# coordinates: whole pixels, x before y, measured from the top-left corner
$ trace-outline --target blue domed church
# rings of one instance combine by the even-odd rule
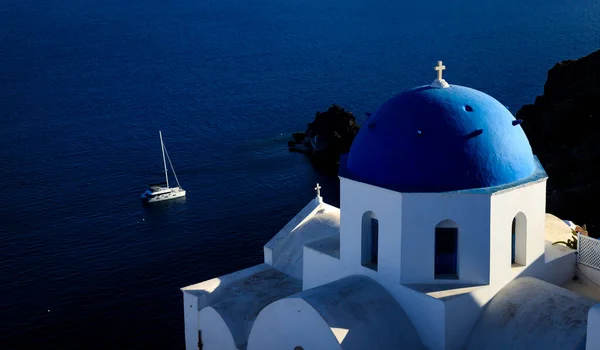
[[[340,209],[323,202],[318,183],[316,196],[264,246],[264,262],[249,268],[182,288],[187,349],[313,350],[324,349],[581,349],[600,349],[600,340],[587,332],[593,323],[600,328],[600,309],[595,299],[564,288],[574,277],[577,261],[574,250],[552,244],[549,237],[558,224],[550,224],[545,208],[547,174],[535,156],[520,123],[503,104],[483,92],[446,82],[443,78],[444,65],[438,61],[434,82],[399,93],[384,103],[366,120],[348,152],[340,161]]]

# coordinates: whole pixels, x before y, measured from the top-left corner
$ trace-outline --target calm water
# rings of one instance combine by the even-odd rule
[[[593,0],[424,1],[310,0],[98,1],[0,0],[0,177],[3,187],[0,197],[0,349],[152,348],[179,349],[184,345],[180,287],[262,262],[262,245],[311,199],[315,182],[323,184],[325,201],[338,205],[336,175],[316,171],[303,156],[286,152],[288,133],[303,129],[316,112],[338,102],[360,118],[398,91],[434,80],[433,64],[440,59],[447,65],[446,80],[487,91],[515,111],[541,93],[547,70],[558,60],[580,57],[597,49],[600,42],[600,2]],[[146,208],[137,200],[146,183],[162,180],[159,129],[163,132],[171,158],[188,195],[186,199]]]

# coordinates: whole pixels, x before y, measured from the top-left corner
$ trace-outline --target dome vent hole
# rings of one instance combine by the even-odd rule
[[[469,112],[473,112],[473,108],[469,105],[465,105],[464,108],[465,111]]]

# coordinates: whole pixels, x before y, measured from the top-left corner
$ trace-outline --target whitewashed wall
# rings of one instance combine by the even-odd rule
[[[589,310],[588,315],[587,332],[586,349],[600,349],[600,304],[597,304]]]
[[[398,280],[360,265],[360,259],[354,260],[340,260],[305,246],[304,250],[303,281],[303,289],[308,290],[350,275],[364,275],[372,278],[383,286],[394,298],[404,310],[414,326],[425,346],[432,350],[445,349],[445,307],[442,301],[401,285]],[[342,232],[342,237],[346,233]]]
[[[237,350],[230,328],[217,311],[211,307],[205,307],[200,312],[200,328],[202,335],[203,350]]]
[[[198,300],[197,296],[183,292],[183,296],[184,316],[185,338],[185,345],[187,350],[196,349],[198,348],[198,341],[199,319]]]
[[[341,349],[339,342],[328,325],[312,306],[302,299],[298,298],[285,298],[270,304],[261,311],[256,320],[249,336],[247,350],[283,349],[293,349],[298,345],[307,350],[330,350]]]
[[[400,282],[400,267],[402,234],[401,230],[403,194],[340,177],[340,199],[341,221],[340,254],[341,260],[351,265],[361,265],[361,251],[362,217],[365,212],[372,210],[379,222],[379,244],[377,274],[379,279],[387,279]]]
[[[483,284],[487,284],[489,277],[490,245],[489,241],[490,223],[490,194],[476,194],[465,192],[453,193],[403,193],[402,224],[402,268],[401,283]],[[453,220],[458,226],[457,268],[458,280],[436,280],[434,276],[435,250],[435,226],[446,220]]]
[[[445,301],[445,348],[446,350],[463,349],[473,327],[480,315],[483,307],[492,297],[489,286],[477,288],[471,292]]]
[[[511,280],[520,275],[536,261],[544,262],[545,238],[545,215],[546,193],[546,180],[543,180],[493,194],[491,201],[491,230],[490,253],[491,275],[490,284],[495,292]],[[512,266],[511,261],[511,243],[512,221],[519,212],[523,214],[526,220],[526,228],[525,257],[522,256],[523,241],[517,240],[517,256],[523,266]],[[517,237],[523,228],[518,225],[517,230]]]
[[[583,265],[579,264],[581,265],[578,265],[579,272],[585,277],[589,279],[595,284],[599,286],[600,286],[600,270],[587,266]]]

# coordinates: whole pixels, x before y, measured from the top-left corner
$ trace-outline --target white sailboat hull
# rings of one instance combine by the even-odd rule
[[[159,131],[163,161],[165,177],[165,183],[150,185],[150,188],[141,195],[142,202],[150,203],[159,202],[183,197],[186,195],[186,191],[182,188],[181,188],[174,169],[165,147],[162,136],[162,132]],[[167,168],[167,159],[169,160],[169,164],[177,183],[177,187],[170,187]]]
[[[186,191],[178,186],[174,188],[162,189],[155,194],[150,191],[144,192],[141,196],[141,198],[144,202],[151,203],[169,200],[183,197],[186,195]]]

